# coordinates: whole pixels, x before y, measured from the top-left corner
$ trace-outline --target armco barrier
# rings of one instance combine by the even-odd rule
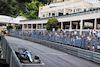
[[[2,34],[1,39],[1,46],[3,55],[3,59],[6,59],[7,63],[11,66],[9,67],[22,67],[22,66],[14,51],[12,48],[13,47],[10,47],[9,43],[7,41]]]
[[[88,60],[93,61],[100,64],[100,53],[90,51],[78,48],[72,47],[73,46],[64,45],[52,42],[48,41],[35,38],[23,36],[15,35],[9,35],[11,36],[19,38],[24,39],[38,43],[46,46],[52,48],[56,49],[63,52],[67,52],[66,53],[74,55]]]

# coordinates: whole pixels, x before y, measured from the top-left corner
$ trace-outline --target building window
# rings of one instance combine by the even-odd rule
[[[37,28],[36,27],[36,24],[33,24],[33,29]]]
[[[43,24],[43,29],[46,29],[46,24]]]
[[[43,16],[44,17],[45,17],[44,13]]]
[[[38,28],[39,29],[41,29],[41,25],[39,23]]]
[[[51,14],[52,13],[49,13],[49,18]]]
[[[55,16],[55,13],[52,13],[52,16]]]
[[[31,24],[28,24],[28,28],[30,29],[31,28]]]
[[[24,24],[24,27],[27,28],[27,24]]]

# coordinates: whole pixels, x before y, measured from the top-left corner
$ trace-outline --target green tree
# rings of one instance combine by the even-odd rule
[[[48,30],[52,30],[54,27],[55,29],[58,23],[58,20],[54,18],[51,18],[51,20],[50,18],[46,24],[46,29]]]
[[[12,29],[13,29],[13,27],[10,23],[7,27],[7,30]]]
[[[14,17],[18,16],[21,11],[25,11],[25,7],[28,2],[31,2],[31,0],[0,0],[0,15],[5,15],[9,16]]]
[[[49,4],[53,1],[51,0],[38,0],[38,1],[43,3],[44,4]]]
[[[19,14],[29,19],[37,19],[38,18],[39,6],[43,6],[43,4],[41,2],[37,1],[31,1],[33,2],[29,3],[28,4],[26,7],[26,11],[23,11]]]
[[[21,29],[21,26],[19,25],[14,26],[17,28],[15,29]]]

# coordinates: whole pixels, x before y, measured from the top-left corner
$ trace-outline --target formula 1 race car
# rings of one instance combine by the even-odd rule
[[[31,52],[30,52],[25,48],[18,48],[18,53],[16,50],[15,52],[21,63],[30,63],[28,62],[35,63],[41,63],[41,60],[38,58],[40,57],[35,55],[34,57]]]

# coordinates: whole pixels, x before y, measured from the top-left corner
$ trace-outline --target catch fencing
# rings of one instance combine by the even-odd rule
[[[41,39],[49,41],[58,42],[58,43],[67,44],[73,46],[80,47],[85,49],[89,49],[92,50],[92,46],[94,45],[95,49],[95,51],[99,51],[97,50],[100,49],[100,48],[96,47],[99,46],[100,46],[100,37],[98,37],[95,35],[88,36],[88,33],[84,32],[86,33],[83,32],[83,35],[78,34],[81,32],[77,32],[77,35],[75,35],[73,31],[71,32],[60,32],[56,31],[56,32],[49,31],[45,31],[33,30],[34,31],[28,30],[10,30],[9,34],[17,35],[30,37],[35,38]]]
[[[22,67],[22,66],[18,58],[15,53],[15,52],[9,44],[3,35],[1,37],[1,46],[3,55],[3,59],[6,59],[7,63],[11,66],[9,67]]]

